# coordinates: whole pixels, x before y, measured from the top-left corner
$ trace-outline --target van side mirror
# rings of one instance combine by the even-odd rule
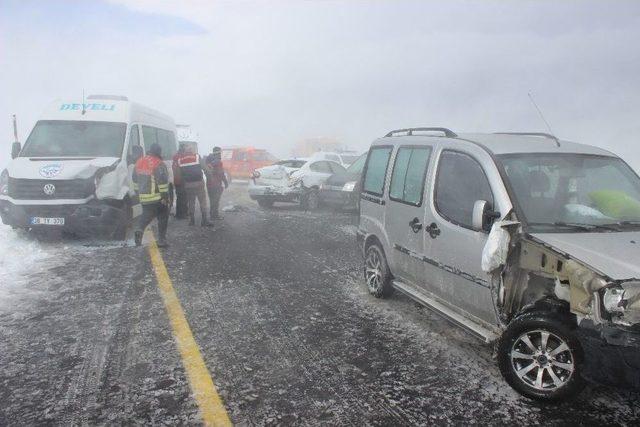
[[[11,151],[11,155],[12,159],[15,159],[20,154],[21,150],[21,143],[16,141],[17,142],[13,142]]]
[[[495,219],[500,218],[500,213],[493,211],[491,204],[487,201],[483,200],[477,200],[474,204],[472,215],[472,226],[474,230],[487,232],[490,231],[492,225]]]

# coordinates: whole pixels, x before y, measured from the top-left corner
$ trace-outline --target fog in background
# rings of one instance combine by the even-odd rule
[[[365,149],[373,139],[392,129],[410,126],[446,126],[455,131],[547,131],[526,94],[531,91],[558,137],[601,146],[620,154],[639,171],[640,99],[640,2],[516,1],[332,1],[180,2],[125,0],[84,2],[78,1],[0,1],[0,166],[7,164],[12,137],[11,114],[18,114],[20,140],[24,142],[35,121],[49,102],[57,98],[81,100],[81,92],[119,94],[172,115],[178,123],[190,123],[199,132],[203,152],[214,145],[251,145],[267,148],[280,157],[288,155],[295,140],[317,136],[336,137],[353,149]]]

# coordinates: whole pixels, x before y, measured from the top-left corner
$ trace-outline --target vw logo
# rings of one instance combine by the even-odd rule
[[[51,196],[53,196],[55,193],[56,189],[54,185],[52,184],[45,184],[43,187],[43,191],[46,195]]]

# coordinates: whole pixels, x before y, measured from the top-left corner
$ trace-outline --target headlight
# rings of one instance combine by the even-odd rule
[[[624,282],[619,286],[614,286],[604,289],[602,295],[602,302],[607,312],[612,313],[624,314],[627,309],[638,310],[638,303],[640,300],[640,282],[634,281],[627,281],[629,282]]]
[[[9,182],[9,174],[8,172],[5,168],[0,176],[0,195],[8,195],[9,191],[8,192]]]
[[[353,182],[349,182],[345,183],[342,189],[342,191],[350,192],[353,191],[357,183],[356,181],[351,181]]]
[[[603,298],[603,305],[607,312],[612,313],[623,313],[626,305],[625,296],[625,290],[621,288],[615,287],[604,289]]]

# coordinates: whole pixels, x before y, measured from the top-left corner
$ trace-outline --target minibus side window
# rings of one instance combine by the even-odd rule
[[[440,215],[450,222],[463,227],[472,229],[472,213],[474,205],[477,200],[486,200],[493,206],[494,200],[489,182],[480,164],[472,157],[464,153],[452,151],[444,151],[440,157],[437,174],[434,198],[436,209]]]
[[[385,146],[383,147],[375,147],[370,150],[366,166],[365,167],[363,183],[363,191],[378,196],[383,196],[386,173],[392,150],[392,147]]]
[[[396,154],[394,168],[391,177],[390,191],[389,195],[390,199],[396,201],[416,206],[421,206],[426,178],[427,169],[431,152],[431,147],[426,146],[424,147],[401,147]]]
[[[146,126],[142,126],[144,145],[144,146],[147,152],[148,151],[152,144],[156,143],[158,142],[157,133],[157,129],[152,127]],[[164,154],[163,152],[163,156],[164,158]]]
[[[176,146],[174,133],[170,131],[162,129],[157,129],[158,142],[161,146],[163,158],[168,159],[172,158],[176,151]]]

